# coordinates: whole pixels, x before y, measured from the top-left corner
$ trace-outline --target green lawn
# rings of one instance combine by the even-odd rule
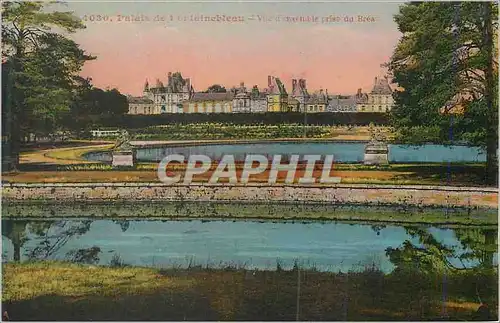
[[[479,306],[476,290],[480,293],[483,301],[492,304],[492,313],[490,319],[496,319],[498,298],[497,272],[455,272],[446,274],[446,294],[443,295],[443,274],[426,274],[418,271],[384,274],[372,266],[368,266],[360,272],[340,273],[319,272],[313,269],[300,270],[300,294],[297,298],[298,272],[294,270],[257,271],[232,267],[217,269],[200,267],[164,269],[153,269],[133,267],[107,267],[62,263],[38,262],[32,263],[3,265],[3,310],[8,311],[11,320],[92,320],[96,321],[113,320],[150,320],[169,321],[197,320],[294,321],[298,316],[299,320],[340,320],[344,321],[365,320],[465,320],[478,319],[475,313]]]

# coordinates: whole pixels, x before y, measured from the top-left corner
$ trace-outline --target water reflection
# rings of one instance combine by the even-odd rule
[[[496,258],[494,257],[497,251],[497,231],[493,229],[463,228],[454,228],[453,232],[458,244],[452,244],[440,241],[432,231],[436,231],[430,229],[414,227],[406,227],[405,229],[409,236],[418,240],[418,243],[414,243],[410,240],[405,240],[400,247],[396,248],[389,247],[386,251],[391,262],[399,269],[412,269],[417,268],[421,271],[426,272],[442,272],[450,270],[462,270],[470,268],[477,268],[486,269],[495,267]]]
[[[390,272],[395,269],[418,268],[422,271],[458,270],[495,267],[497,262],[497,230],[493,228],[445,228],[418,226],[407,226],[334,223],[300,223],[232,221],[173,221],[79,220],[32,221],[4,219],[2,223],[2,240],[4,260],[17,261],[56,259],[81,263],[105,265],[123,263],[132,265],[169,267],[174,265],[183,266],[194,263],[216,266],[222,264],[245,265],[249,268],[275,269],[277,261],[283,267],[290,267],[298,260],[303,266],[332,271],[348,271],[375,263],[383,272]]]

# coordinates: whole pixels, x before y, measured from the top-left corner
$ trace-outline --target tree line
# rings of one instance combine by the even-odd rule
[[[20,1],[4,1],[2,5],[2,130],[2,149],[10,155],[10,168],[17,169],[19,164],[19,153],[23,139],[32,134],[47,135],[63,130],[81,131],[99,121],[100,117],[125,113],[128,109],[127,98],[115,89],[109,90],[98,89],[91,84],[91,79],[85,79],[79,76],[84,63],[96,58],[86,52],[76,43],[61,32],[72,33],[85,27],[79,18],[72,13],[50,10],[51,3]]]
[[[487,156],[487,180],[491,183],[496,183],[498,178],[498,32],[498,4],[494,2],[411,2],[400,7],[399,13],[395,15],[395,21],[402,36],[397,45],[388,66],[394,81],[402,88],[394,93],[395,107],[392,111],[391,123],[396,129],[402,141],[409,138],[424,142],[429,139],[422,135],[423,127],[433,130],[434,140],[453,142],[460,140],[485,148]]]

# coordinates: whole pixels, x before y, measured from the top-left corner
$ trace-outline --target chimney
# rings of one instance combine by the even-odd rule
[[[272,86],[272,76],[268,76],[268,87],[271,88]]]
[[[296,79],[292,79],[292,94],[295,93],[297,86],[297,81]]]
[[[357,92],[357,96],[360,97],[361,97],[362,93],[362,89],[360,87]]]
[[[378,79],[379,78],[375,77],[375,86],[377,83]]]
[[[305,91],[306,87],[306,80],[305,79],[301,79],[300,82],[301,84],[301,86]]]
[[[168,74],[168,85],[171,85],[172,83],[172,74],[170,71]]]

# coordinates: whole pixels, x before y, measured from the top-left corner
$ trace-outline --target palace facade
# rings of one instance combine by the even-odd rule
[[[357,104],[357,112],[389,112],[392,108],[394,104],[394,100],[392,94],[392,90],[389,84],[387,77],[379,78],[376,77],[374,81],[374,85],[371,92],[365,96],[361,97]],[[359,96],[359,90],[358,93]]]
[[[292,90],[289,96],[283,83],[279,78],[269,75],[267,87],[261,91],[255,86],[249,91],[242,81],[239,87],[223,93],[217,93],[195,92],[189,78],[183,78],[180,72],[173,73],[169,72],[166,87],[161,80],[157,80],[155,86],[150,86],[147,80],[144,86],[143,96],[139,97],[128,96],[130,114],[194,113],[254,113],[277,112],[303,112],[310,113],[333,112],[387,112],[391,110],[394,104],[391,88],[387,77],[376,78],[371,92],[364,94],[360,88],[353,96],[329,95],[327,90],[322,89],[309,95],[305,79],[292,79]]]
[[[268,104],[267,105],[267,112],[288,112],[288,94],[284,85],[278,77],[268,76],[267,100]]]

